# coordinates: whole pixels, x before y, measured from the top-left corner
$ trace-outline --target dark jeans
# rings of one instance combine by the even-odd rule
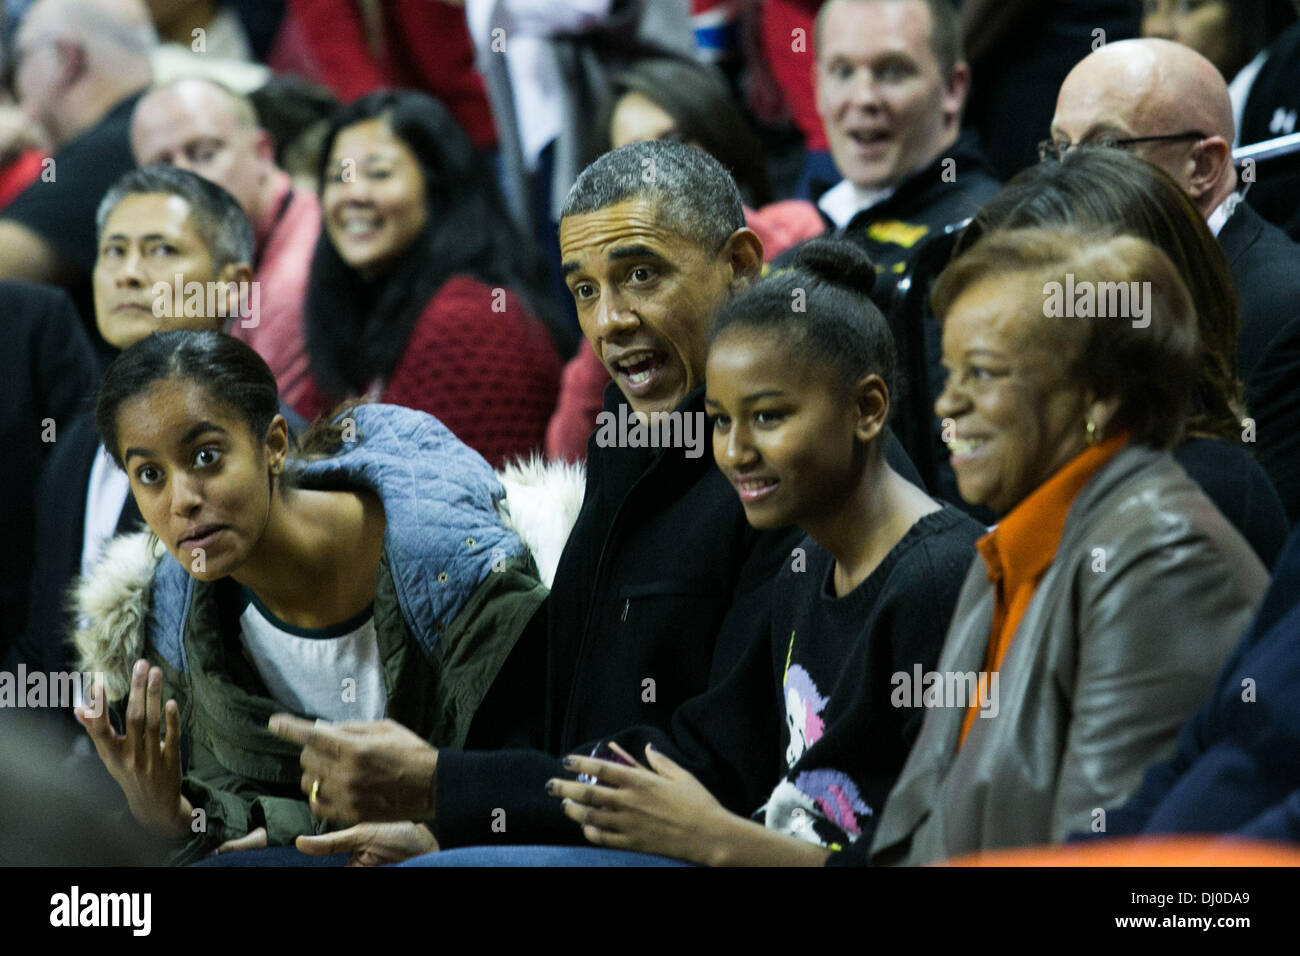
[[[190,865],[202,867],[336,867],[345,866],[351,857],[351,853],[342,853],[319,856],[304,854],[292,846],[286,846],[233,852],[207,858]]]

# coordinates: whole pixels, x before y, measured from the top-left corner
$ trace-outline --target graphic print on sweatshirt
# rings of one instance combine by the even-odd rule
[[[787,658],[787,668],[783,683],[786,706],[786,719],[790,735],[786,756],[788,767],[793,767],[807,750],[811,748],[823,735],[825,726],[821,713],[829,702],[829,698],[822,697],[808,672],[800,665],[789,666]],[[795,634],[791,634],[791,649]]]
[[[790,663],[794,648],[795,632],[791,632],[783,684],[787,726],[790,738],[786,753],[788,774],[777,786],[759,812],[766,827],[814,843],[839,848],[838,838],[844,833],[854,840],[864,832],[858,817],[872,815],[872,809],[862,798],[855,782],[846,774],[827,766],[798,770],[800,764],[825,733],[824,713],[831,699],[822,695],[811,675],[802,665]]]

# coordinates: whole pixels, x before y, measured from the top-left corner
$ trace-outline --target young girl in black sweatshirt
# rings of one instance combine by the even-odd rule
[[[875,822],[922,723],[922,702],[957,705],[910,686],[933,671],[981,526],[952,506],[938,503],[891,468],[882,453],[895,383],[894,346],[884,317],[866,296],[875,274],[865,255],[847,243],[818,239],[799,248],[793,269],[770,276],[733,299],[714,323],[706,374],[715,459],[736,489],[751,524],[761,529],[797,525],[807,533],[773,583],[771,636],[755,642],[727,679],[680,710],[671,736],[640,728],[617,735],[594,756],[573,756],[567,764],[590,782],[551,781],[549,787],[592,844],[708,864],[820,864],[864,861]],[[631,755],[644,748],[645,765]]]

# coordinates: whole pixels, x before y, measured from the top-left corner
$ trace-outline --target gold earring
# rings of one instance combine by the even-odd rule
[[[1093,420],[1089,419],[1086,422],[1086,436],[1087,444],[1091,446],[1097,444],[1098,440],[1096,424]]]

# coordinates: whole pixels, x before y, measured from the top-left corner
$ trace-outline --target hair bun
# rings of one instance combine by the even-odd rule
[[[864,296],[870,296],[876,284],[876,271],[873,262],[866,252],[854,243],[840,239],[817,238],[808,241],[796,247],[791,262],[796,269],[809,273],[824,281],[841,287]]]

